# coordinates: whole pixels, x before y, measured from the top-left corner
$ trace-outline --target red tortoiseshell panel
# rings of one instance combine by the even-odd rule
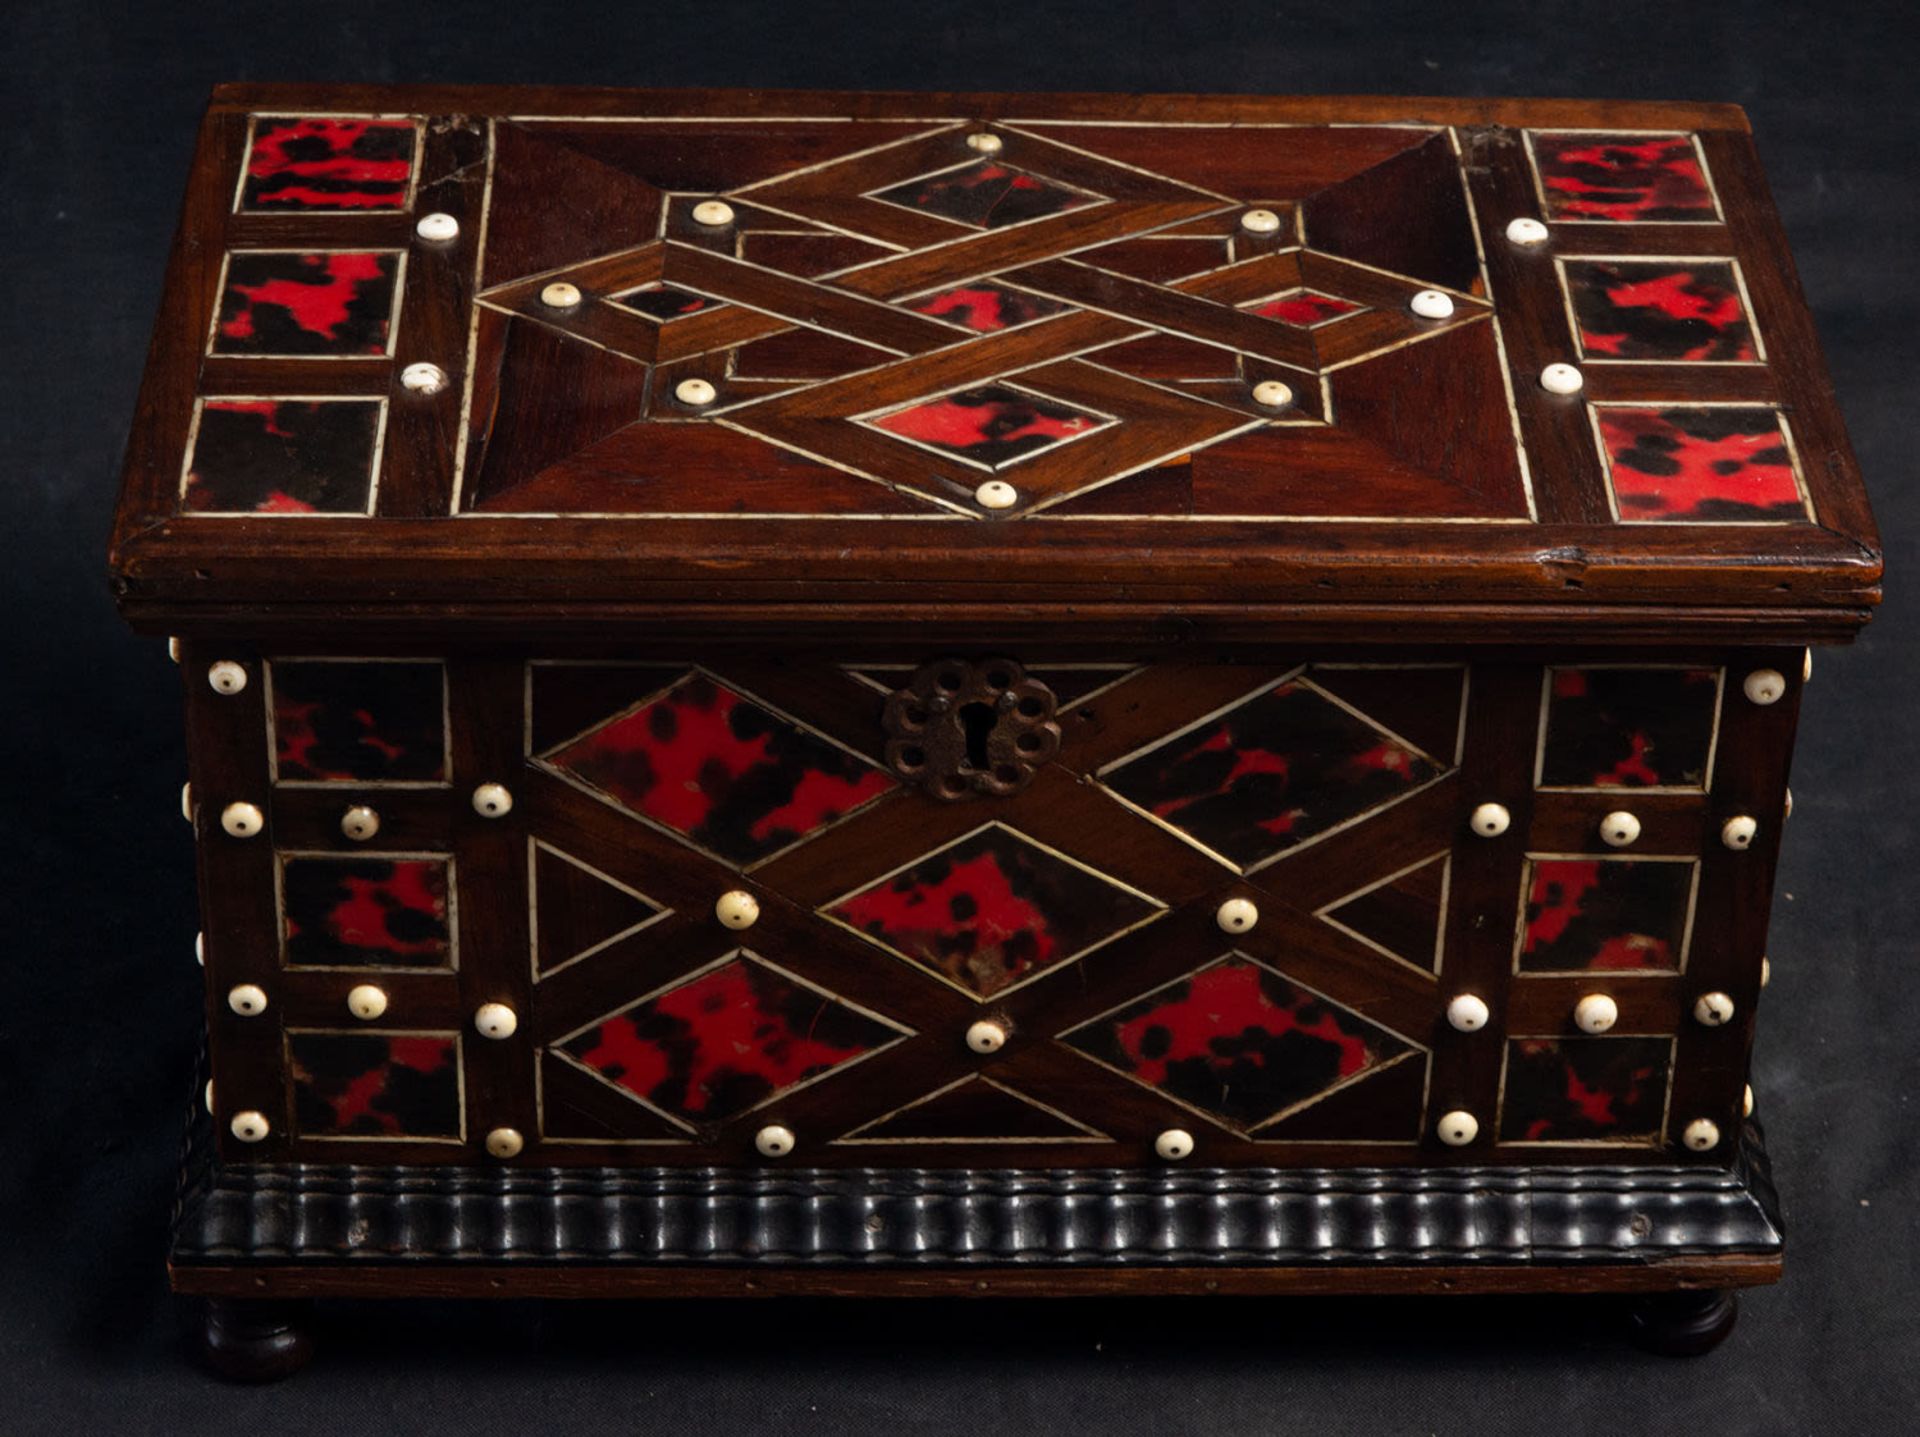
[[[1146,1085],[1243,1129],[1257,1126],[1411,1050],[1409,1045],[1347,1010],[1236,953],[1068,1033],[1061,1041]]]
[[[1521,971],[1673,970],[1679,968],[1685,942],[1693,880],[1692,862],[1576,858],[1534,860],[1531,866],[1519,963]]]
[[[1540,766],[1540,783],[1546,787],[1593,788],[1638,787],[1703,788],[1707,782],[1719,688],[1719,671],[1705,668],[1640,669],[1620,668],[1561,668],[1550,672],[1549,709]]]
[[[265,356],[379,355],[387,352],[400,256],[387,252],[236,251],[229,256],[211,351],[218,354]]]
[[[1566,262],[1564,269],[1584,355],[1610,358],[1700,362],[1752,362],[1758,355],[1733,266],[1728,262],[1698,261],[1583,260]]]
[[[1436,776],[1444,767],[1298,680],[1289,680],[1154,748],[1124,761],[1104,778],[1114,791],[1239,866],[1255,863],[1400,796]]]
[[[896,952],[943,975],[983,998],[1074,957],[1150,917],[1158,910],[1149,900],[1042,848],[996,824],[922,858],[904,870],[833,904],[825,912]]]
[[[884,432],[926,444],[989,468],[1002,466],[1096,431],[1109,422],[1046,398],[996,383],[985,387],[950,394],[866,421]]]
[[[919,313],[942,319],[977,332],[988,332],[1010,328],[1066,311],[1067,306],[1043,296],[988,282],[975,282],[909,301],[906,306]]]
[[[874,197],[882,201],[934,214],[965,224],[991,229],[1065,212],[1093,203],[1093,197],[998,161],[982,160],[880,191]]]
[[[1774,522],[1806,520],[1809,516],[1778,415],[1771,409],[1754,406],[1686,406],[1646,408],[1607,405],[1595,408],[1619,516],[1625,522]]]
[[[672,286],[655,282],[618,296],[614,303],[647,317],[663,323],[692,314],[706,312],[723,306],[723,302]]]
[[[612,1016],[560,1044],[561,1050],[656,1108],[695,1123],[722,1121],[898,1039],[902,1032],[748,957],[738,957]]]
[[[768,857],[895,788],[894,779],[867,761],[795,725],[703,675],[693,673],[662,694],[599,725],[548,757],[549,765],[575,777],[629,811],[644,816],[725,859],[742,864]]]
[[[1558,220],[1618,222],[1710,221],[1716,218],[1714,203],[1698,154],[1690,135],[1534,134],[1533,141],[1548,218]]]
[[[183,487],[182,508],[188,512],[282,514],[332,513],[361,514],[370,509],[374,456],[383,410],[378,400],[210,399],[202,405]]]
[[[403,1034],[290,1031],[287,1036],[290,1072],[293,1080],[296,1131],[306,1137],[459,1137],[462,1127],[456,1034]]]
[[[1508,1043],[1500,1135],[1504,1142],[1594,1141],[1646,1141],[1656,1138],[1662,1128],[1672,1051],[1670,1038],[1585,1037],[1558,1039],[1520,1039]]]
[[[445,968],[452,962],[448,864],[440,859],[359,857],[341,858],[315,855],[283,859],[282,879],[286,961],[295,966]]]
[[[255,120],[240,198],[242,210],[395,210],[405,206],[415,152],[415,126],[411,120],[317,118],[262,118]]]
[[[439,663],[303,661],[274,660],[270,665],[276,780],[281,782],[434,783],[447,778],[443,674]]]
[[[1249,307],[1257,315],[1296,327],[1312,328],[1337,318],[1361,311],[1364,307],[1352,301],[1302,289],[1261,301]]]

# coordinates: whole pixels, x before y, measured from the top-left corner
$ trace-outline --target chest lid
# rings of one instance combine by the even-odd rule
[[[149,626],[280,620],[325,606],[342,622],[434,620],[483,628],[591,619],[612,626],[1023,622],[1328,634],[1663,636],[1720,624],[1748,639],[1845,637],[1877,598],[1878,539],[1743,114],[1728,106],[1478,100],[819,94],[244,86],[219,89],[205,120],[128,458],[112,561],[123,608]]]

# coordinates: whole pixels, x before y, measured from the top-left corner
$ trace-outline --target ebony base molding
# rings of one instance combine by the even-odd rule
[[[1633,1316],[1635,1337],[1656,1350],[1697,1354],[1716,1344],[1734,1323],[1729,1289],[1777,1280],[1784,1235],[1759,1129],[1747,1125],[1733,1167],[1656,1166],[1096,1171],[940,1170],[520,1169],[217,1164],[203,1118],[191,1135],[170,1253],[174,1289],[210,1298],[206,1346],[229,1376],[272,1376],[299,1364],[306,1349],[286,1304],[314,1297],[624,1297],[684,1295],[1130,1295],[1308,1293],[1600,1292],[1644,1294]]]

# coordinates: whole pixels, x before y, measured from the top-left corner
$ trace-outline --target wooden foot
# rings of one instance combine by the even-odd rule
[[[1629,1322],[1633,1337],[1641,1347],[1664,1356],[1689,1357],[1704,1355],[1718,1346],[1733,1329],[1738,1315],[1737,1296],[1730,1290],[1705,1289],[1662,1293],[1639,1299],[1630,1311]]]
[[[199,1333],[199,1349],[204,1360],[219,1375],[234,1382],[261,1383],[282,1380],[303,1368],[312,1357],[313,1345],[307,1326],[309,1303],[216,1299],[207,1301]]]

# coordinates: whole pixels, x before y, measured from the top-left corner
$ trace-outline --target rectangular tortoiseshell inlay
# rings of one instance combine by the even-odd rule
[[[303,1136],[455,1138],[461,1134],[459,1038],[453,1034],[351,1033],[295,1030],[286,1035],[297,1131]]]
[[[1681,966],[1692,896],[1695,865],[1689,861],[1582,858],[1536,858],[1529,866],[1519,967],[1522,972],[1674,970]]]
[[[1520,1038],[1508,1043],[1500,1137],[1507,1142],[1609,1141],[1644,1142],[1657,1138],[1663,1123],[1673,1041],[1665,1037]]]
[[[286,960],[290,966],[441,968],[451,966],[453,956],[448,861],[436,858],[363,856],[298,855],[282,859],[282,883]]]
[[[1707,785],[1719,694],[1720,671],[1708,668],[1591,668],[1550,669],[1547,722],[1540,761],[1540,785],[1551,788],[1618,788],[1646,787],[1700,789]]]
[[[368,662],[320,660],[274,660],[270,664],[276,781],[285,782],[390,783],[438,783],[447,778],[443,666],[436,662]]]

